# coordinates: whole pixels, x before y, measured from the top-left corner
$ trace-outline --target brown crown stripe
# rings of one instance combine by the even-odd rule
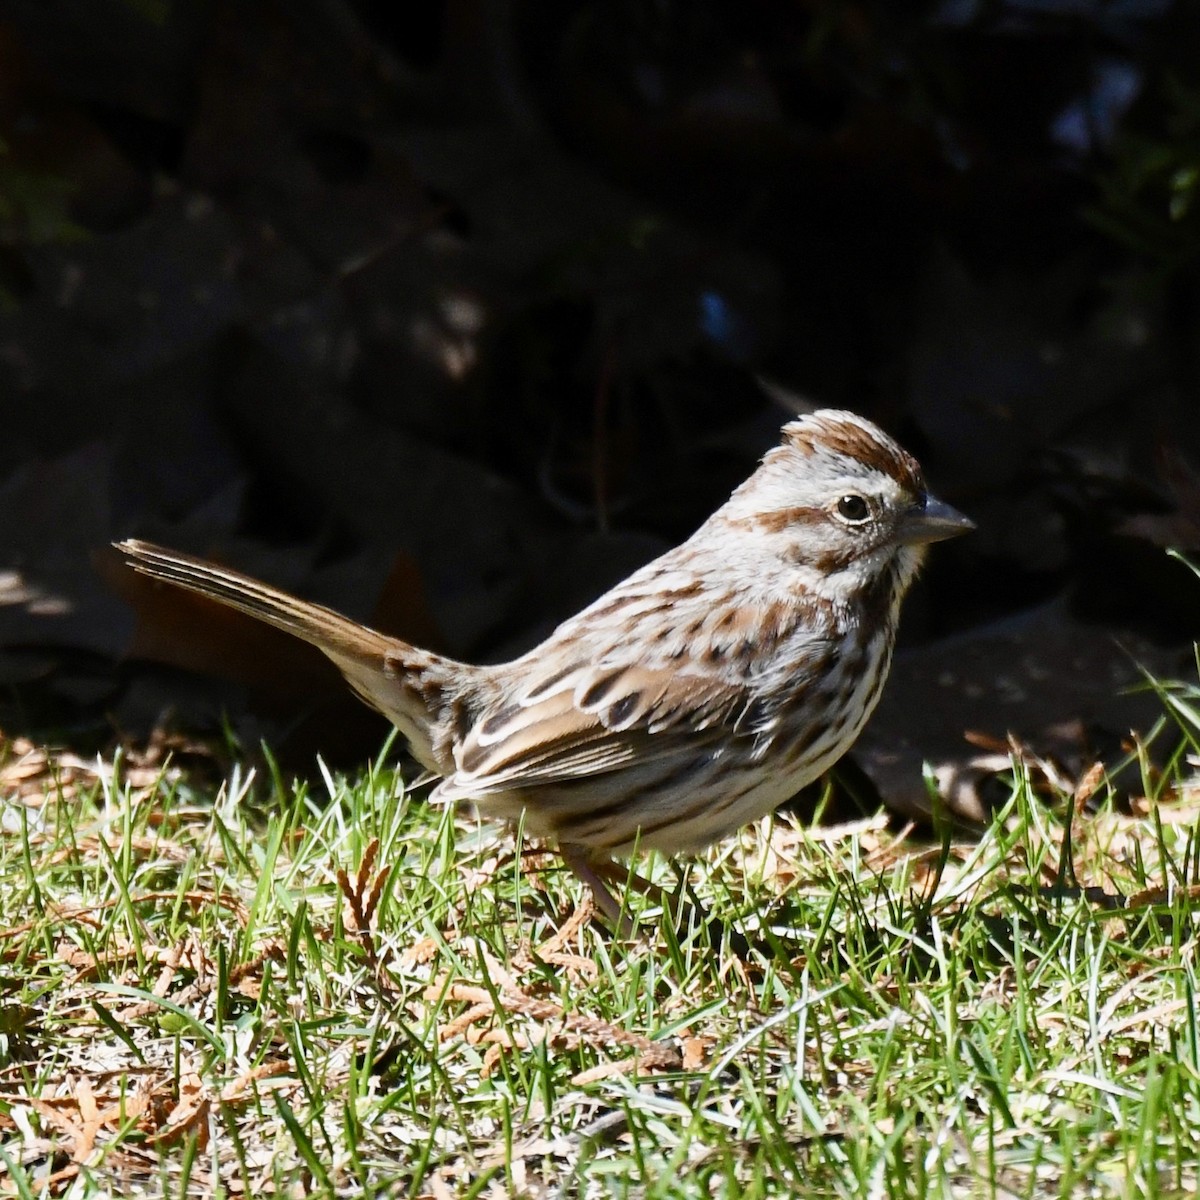
[[[808,457],[815,453],[818,442],[822,451],[844,454],[888,475],[913,495],[918,494],[924,490],[923,476],[919,465],[914,458],[889,439],[885,442],[855,423],[825,420],[814,420],[786,430],[785,437],[790,444]]]

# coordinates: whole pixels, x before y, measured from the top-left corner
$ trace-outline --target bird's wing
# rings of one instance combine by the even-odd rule
[[[438,795],[446,799],[469,798],[615,771],[636,760],[640,764],[678,754],[686,745],[694,748],[717,739],[733,727],[753,734],[762,719],[760,707],[744,683],[662,667],[577,664],[534,680],[481,715],[455,749],[456,772],[442,784]]]

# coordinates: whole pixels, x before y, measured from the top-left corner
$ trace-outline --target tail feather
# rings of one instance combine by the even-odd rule
[[[115,543],[130,566],[141,574],[188,590],[238,610],[314,645],[333,657],[335,653],[354,659],[377,658],[404,643],[370,629],[324,606],[300,599],[237,571],[190,555],[136,539]]]
[[[336,665],[363,700],[389,718],[408,741],[415,757],[427,768],[441,774],[449,764],[441,761],[445,752],[437,744],[436,728],[454,673],[451,661],[369,628],[326,607],[296,597],[239,572],[196,557],[131,538],[115,544],[131,568],[148,577],[177,586],[231,607],[318,647]]]

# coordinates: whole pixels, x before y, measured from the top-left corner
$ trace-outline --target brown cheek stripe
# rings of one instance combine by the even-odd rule
[[[752,518],[753,527],[768,532],[778,532],[799,526],[810,526],[826,522],[830,519],[824,509],[810,506],[798,506],[759,514]]]

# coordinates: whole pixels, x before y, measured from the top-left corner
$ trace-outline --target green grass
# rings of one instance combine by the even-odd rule
[[[1098,790],[1099,811],[1075,818],[1069,863],[1062,861],[1065,803],[1018,769],[1009,803],[981,839],[931,846],[895,841],[882,819],[803,831],[780,821],[748,832],[688,867],[687,884],[725,934],[631,898],[642,935],[621,943],[588,919],[582,887],[548,855],[517,851],[513,834],[429,805],[380,760],[356,779],[329,778],[315,791],[235,770],[218,789],[176,769],[160,750],[92,765],[12,744],[0,764],[0,1192],[6,1195],[581,1196],[1181,1196],[1195,1191],[1200,1160],[1200,1075],[1195,902],[1200,890],[1199,808],[1181,756],[1142,817],[1119,816]],[[1163,699],[1195,741],[1197,691],[1177,688]],[[655,859],[642,868],[674,891],[671,866]],[[730,929],[755,943],[740,957],[730,946]]]

